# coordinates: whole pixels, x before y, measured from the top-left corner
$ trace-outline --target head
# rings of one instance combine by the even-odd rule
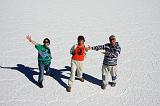
[[[79,45],[84,44],[85,40],[84,36],[80,35],[79,37],[78,35],[78,44],[81,44]]]
[[[48,47],[50,44],[50,40],[47,38],[46,37],[43,41],[44,46]]]
[[[112,34],[109,38],[110,43],[114,46],[115,46],[116,42],[116,37],[113,35]]]
[[[17,64],[17,67],[25,67],[25,66],[21,64]]]

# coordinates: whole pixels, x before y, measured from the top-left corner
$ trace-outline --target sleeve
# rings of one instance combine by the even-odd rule
[[[52,60],[51,50],[49,48],[49,55]]]
[[[39,51],[41,50],[42,46],[41,44],[37,44],[36,46],[35,44],[35,48]]]
[[[114,50],[110,52],[109,55],[111,57],[117,58],[121,51],[121,46],[120,48],[119,44],[115,47],[117,48],[112,49]]]
[[[105,49],[105,45],[97,45],[99,46],[95,46],[91,47],[92,50],[96,50],[96,51],[100,50],[104,50]]]
[[[74,55],[72,54],[74,54],[75,46],[74,44],[70,50],[70,54]]]

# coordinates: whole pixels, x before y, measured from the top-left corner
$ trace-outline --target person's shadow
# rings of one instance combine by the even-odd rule
[[[17,64],[17,66],[15,67],[6,67],[0,66],[0,68],[7,69],[15,70],[22,73],[23,74],[27,77],[29,81],[30,81],[34,84],[38,86],[38,81],[35,80],[33,76],[35,75],[39,75],[39,72],[34,71],[34,69],[39,69],[37,68],[33,68],[26,66],[22,64]],[[50,68],[50,70],[49,70],[51,75],[50,76],[54,78],[57,82],[65,88],[67,87],[67,85],[64,81],[63,83],[62,77],[64,79],[68,79],[68,77],[64,75],[61,74],[65,71],[70,71],[70,67],[69,66],[65,66],[64,69],[60,69],[60,70],[54,68]],[[45,76],[45,73],[44,74]]]
[[[96,85],[101,86],[102,82],[102,80],[100,80],[88,74],[84,73],[83,74],[83,78],[89,82]]]
[[[70,78],[64,75],[63,76],[63,72],[68,71],[70,71],[70,67],[69,66],[65,66],[64,69],[59,69],[59,70],[54,68],[50,68],[50,72],[51,76],[52,77],[62,86],[65,88],[67,87],[67,84],[61,79],[68,79]]]
[[[35,75],[39,75],[39,72],[34,71],[34,69],[39,69],[37,68],[33,68],[26,66],[22,64],[17,64],[17,67],[6,67],[0,66],[0,68],[9,69],[15,70],[20,72],[26,76],[32,83],[38,86],[38,82],[32,77]],[[63,72],[67,71],[71,71],[71,67],[69,66],[65,66],[64,69],[59,69],[59,70],[54,68],[50,68],[50,74],[51,74],[50,76],[54,78],[59,84],[65,88],[67,87],[67,84],[61,79],[68,79],[70,78],[64,75],[63,76]],[[89,82],[93,84],[95,84],[101,86],[101,83],[102,81],[92,76],[85,73],[83,73],[83,78]]]
[[[62,81],[61,78],[68,79],[70,78],[63,75],[61,74],[65,71],[71,71],[71,67],[69,66],[65,66],[65,69],[61,69],[59,70],[52,68],[50,68],[50,72],[54,75],[52,75],[54,79],[58,81],[60,85],[61,84],[65,89],[67,86],[67,84]],[[91,83],[96,85],[101,86],[102,82],[102,80],[100,80],[92,76],[85,73],[83,73],[83,78],[87,81]],[[80,79],[76,78],[74,79],[78,80]]]
[[[33,75],[39,75],[39,73],[35,71],[34,70],[34,69],[38,69],[39,68],[34,68],[28,67],[22,64],[17,64],[17,66],[15,67],[6,67],[0,66],[0,68],[9,69],[18,71],[25,75],[28,79],[29,80],[34,84],[38,86],[38,82],[33,78]]]

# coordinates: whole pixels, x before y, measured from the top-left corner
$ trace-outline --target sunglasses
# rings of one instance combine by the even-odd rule
[[[50,43],[47,41],[43,42],[46,43]]]
[[[116,40],[115,39],[115,38],[111,38],[110,41]]]

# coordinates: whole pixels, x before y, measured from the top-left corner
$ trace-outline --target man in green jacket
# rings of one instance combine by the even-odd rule
[[[44,70],[46,71],[46,75],[49,75],[50,74],[49,71],[52,57],[51,54],[50,48],[48,47],[50,44],[50,40],[47,38],[44,39],[43,44],[44,45],[39,44],[32,40],[31,36],[29,35],[25,37],[29,40],[28,41],[32,43],[38,51],[38,59],[39,73],[38,82],[38,86],[41,88],[43,88],[43,84],[42,84],[44,76]]]

